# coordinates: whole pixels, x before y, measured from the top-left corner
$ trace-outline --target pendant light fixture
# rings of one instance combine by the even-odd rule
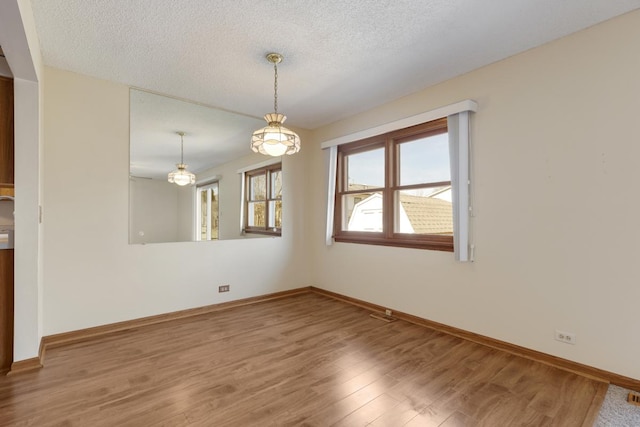
[[[192,185],[195,183],[195,174],[192,173],[186,170],[188,165],[184,164],[183,155],[183,142],[184,132],[176,132],[181,138],[181,159],[179,164],[176,164],[177,170],[172,171],[168,175],[168,183],[174,183],[179,186]]]
[[[274,65],[274,112],[265,115],[264,118],[269,125],[254,132],[252,137],[251,146],[252,150],[259,153],[276,157],[281,156],[285,154],[290,155],[296,153],[300,150],[300,138],[296,133],[287,128],[282,125],[286,119],[285,115],[278,113],[278,96],[277,92],[278,86],[278,75],[277,66],[283,59],[283,55],[276,53],[269,53],[266,57],[268,61]]]

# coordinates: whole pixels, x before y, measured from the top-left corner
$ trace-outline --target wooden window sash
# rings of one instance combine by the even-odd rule
[[[272,202],[282,201],[282,197],[272,197],[271,178],[272,173],[282,171],[281,163],[277,164],[269,165],[261,168],[245,172],[245,187],[247,190],[244,205],[245,212],[244,219],[244,232],[258,234],[281,236],[281,227],[269,227],[271,211],[270,204]],[[265,215],[264,219],[265,223],[264,227],[249,226],[249,204],[253,202],[265,202]],[[264,175],[265,179],[265,199],[255,199],[251,198],[254,192],[251,183],[251,178]],[[273,213],[275,223],[275,210]]]
[[[415,248],[448,251],[453,251],[453,236],[433,234],[398,233],[394,231],[394,221],[395,203],[394,196],[396,191],[436,187],[451,185],[451,181],[430,182],[407,185],[399,185],[400,179],[400,158],[399,154],[400,144],[407,142],[440,134],[447,132],[447,119],[443,118],[434,121],[391,132],[338,147],[338,163],[336,171],[336,192],[334,216],[334,233],[333,237],[336,242],[344,242]],[[343,229],[343,196],[360,193],[381,193],[383,202],[382,217],[382,232],[349,231]],[[348,179],[346,156],[347,156],[385,147],[385,186],[363,190],[348,190]]]

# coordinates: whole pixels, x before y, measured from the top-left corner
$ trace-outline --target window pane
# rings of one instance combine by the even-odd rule
[[[451,186],[419,189],[402,191],[396,191],[394,196],[395,206],[395,221],[394,232],[399,233],[453,235],[453,218],[451,196]]]
[[[218,239],[219,218],[218,183],[216,182],[197,188],[199,227],[197,239],[202,241]]]
[[[282,204],[283,178],[282,165],[279,163],[246,172],[246,199],[243,207],[244,219],[243,227],[247,233],[255,232],[280,235],[280,230],[282,226]]]
[[[270,175],[271,177],[271,198],[282,198],[282,171],[272,171]]]
[[[431,136],[412,141],[399,144],[400,162],[400,185],[409,185],[447,181],[451,181],[450,174],[449,152],[448,141],[448,133]]]
[[[264,202],[248,202],[248,213],[247,218],[248,222],[248,226],[253,227],[265,227],[266,225],[265,217],[266,203]]]
[[[207,193],[206,189],[204,190],[199,190],[200,200],[200,240],[206,240],[207,236],[207,223],[206,225],[207,217]]]
[[[343,216],[342,229],[348,231],[357,231],[382,232],[382,228],[383,224],[382,219],[383,197],[381,192],[370,192],[368,193],[361,193],[344,195],[342,199],[343,211]]]
[[[258,175],[250,177],[250,200],[266,200],[266,175],[262,174],[263,175]]]
[[[269,228],[282,228],[282,203],[281,199],[276,201],[269,201]]]
[[[380,148],[369,151],[345,156],[347,176],[346,191],[361,190],[369,188],[377,188],[384,187],[385,183],[385,163],[384,156],[385,152],[384,148]]]
[[[211,206],[211,221],[210,225],[211,231],[211,239],[213,240],[218,239],[219,218],[218,203],[218,188],[217,183],[211,190],[211,198],[210,202]]]

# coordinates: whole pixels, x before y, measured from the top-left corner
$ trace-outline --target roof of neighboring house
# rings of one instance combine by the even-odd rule
[[[452,202],[435,197],[451,189],[451,185],[439,188],[436,188],[434,192],[426,196],[416,196],[400,193],[400,201],[415,234],[453,234],[453,221]],[[369,185],[351,183],[349,186],[349,191],[359,190],[364,191],[378,187],[373,187]],[[372,197],[381,197],[380,193],[365,193],[366,199],[358,203],[364,203]]]
[[[370,185],[353,183],[348,184],[348,191],[365,190],[381,188],[382,187],[378,187]]]
[[[453,220],[452,203],[441,199],[430,197],[424,197],[401,194],[400,201],[415,232],[419,234],[452,234],[453,230]]]
[[[442,187],[434,189],[434,192],[428,195],[428,197],[434,197],[436,196],[444,193],[451,190],[452,188],[452,186],[451,185],[447,185]]]

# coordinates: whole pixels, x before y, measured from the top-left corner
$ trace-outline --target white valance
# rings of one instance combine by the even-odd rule
[[[474,112],[477,111],[478,105],[475,101],[471,100],[462,101],[419,114],[353,133],[326,141],[321,144],[321,148],[324,149],[383,134],[393,131],[424,123],[463,112],[468,111]]]

